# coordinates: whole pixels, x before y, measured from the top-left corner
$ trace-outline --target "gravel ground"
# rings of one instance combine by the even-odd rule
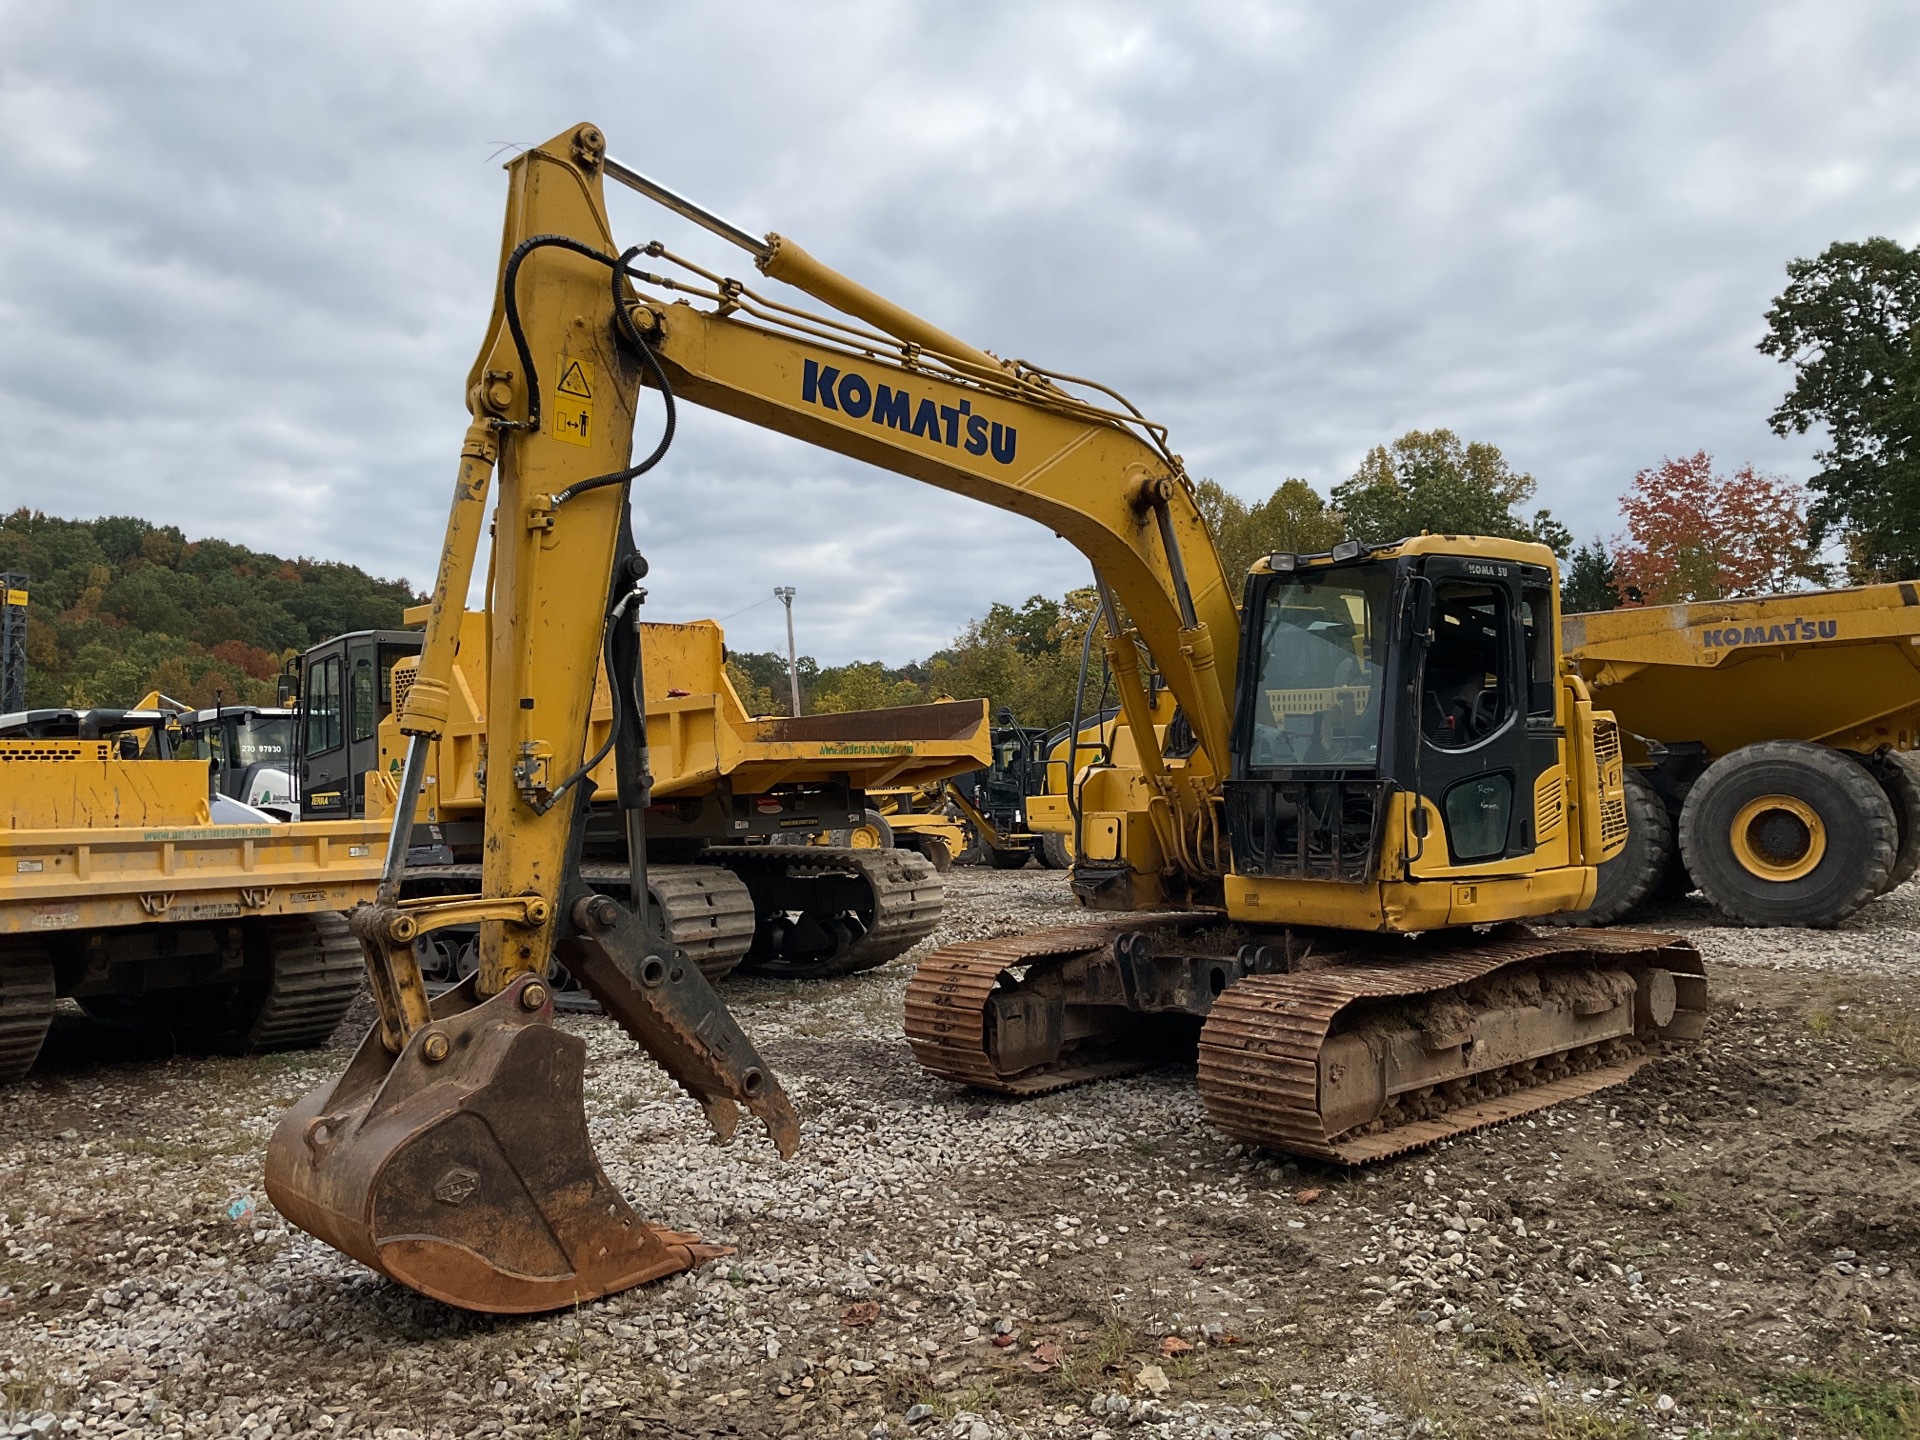
[[[587,1091],[593,1136],[607,1170],[649,1218],[738,1248],[699,1272],[553,1317],[499,1321],[453,1312],[382,1280],[282,1222],[261,1192],[259,1160],[279,1112],[345,1062],[347,1026],[329,1051],[254,1060],[198,1060],[134,1053],[75,1014],[63,1017],[38,1071],[0,1104],[0,1435],[439,1436],[807,1435],[1222,1440],[1317,1436],[1920,1435],[1915,1321],[1920,1315],[1920,1030],[1914,1022],[1920,883],[1827,933],[1720,929],[1697,900],[1656,918],[1702,946],[1714,978],[1713,1016],[1704,1045],[1598,1097],[1358,1172],[1284,1162],[1228,1144],[1204,1123],[1189,1068],[1018,1102],[985,1099],[924,1077],[898,1034],[907,965],[830,984],[729,983],[725,992],[807,1120],[801,1156],[783,1164],[758,1134],[712,1146],[696,1109],[604,1021],[566,1021],[591,1042]],[[1059,874],[954,871],[942,942],[1073,920]]]

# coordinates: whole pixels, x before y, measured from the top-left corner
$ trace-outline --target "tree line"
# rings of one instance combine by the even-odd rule
[[[29,575],[27,704],[30,708],[126,706],[155,688],[194,707],[225,703],[272,703],[284,661],[315,643],[351,629],[399,627],[404,608],[420,599],[406,580],[380,580],[351,565],[305,558],[289,559],[210,538],[189,541],[180,529],[126,516],[73,521],[22,508],[0,517],[0,569]]]

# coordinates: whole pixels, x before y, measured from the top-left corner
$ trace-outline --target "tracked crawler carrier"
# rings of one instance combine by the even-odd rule
[[[735,970],[803,979],[872,970],[931,935],[943,909],[944,883],[935,864],[911,849],[807,841],[867,838],[869,788],[931,784],[980,763],[989,751],[984,700],[793,718],[750,718],[725,674],[722,632],[713,622],[643,625],[652,801],[648,810],[646,884],[667,931],[714,982]],[[405,744],[393,712],[416,674],[419,631],[343,635],[314,648],[303,660],[304,767],[309,808],[317,797],[338,796],[353,812],[390,817]],[[452,711],[446,732],[430,746],[414,836],[439,838],[413,846],[401,893],[408,898],[465,893],[480,881],[488,746],[486,616],[468,611],[463,616]],[[594,791],[581,839],[582,876],[601,893],[623,897],[629,889],[628,847],[611,755],[593,770]],[[433,935],[423,956],[431,981],[456,982],[477,968],[477,932],[466,927]],[[592,742],[598,748],[613,721],[604,668],[596,679]],[[408,621],[425,622],[423,606]]]
[[[155,1033],[189,1049],[260,1052],[323,1044],[363,988],[361,957],[341,912],[373,896],[388,837],[380,826],[366,822],[272,823],[266,815],[221,801],[220,824],[211,808],[208,763],[165,756],[165,715],[155,710],[44,711],[0,717],[0,937],[0,1084],[24,1077],[38,1055],[62,997],[114,1026]]]

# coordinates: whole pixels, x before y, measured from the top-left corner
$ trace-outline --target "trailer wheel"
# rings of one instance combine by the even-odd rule
[[[1562,924],[1601,927],[1619,922],[1652,897],[1675,862],[1675,843],[1671,818],[1664,803],[1643,772],[1629,767],[1625,772],[1625,796],[1628,819],[1628,834],[1625,847],[1616,857],[1600,864],[1595,898],[1587,909],[1559,918]]]
[[[1898,837],[1894,863],[1880,893],[1885,894],[1912,878],[1920,866],[1920,775],[1911,759],[1895,752],[1888,752],[1868,760],[1868,766],[1885,791],[1894,813]]]
[[[1796,741],[1766,741],[1737,750],[1715,762],[1691,789],[1680,818],[1680,844],[1689,873],[1713,905],[1731,918],[1750,925],[1798,925],[1824,928],[1839,923],[1880,892],[1895,860],[1897,829],[1892,807],[1880,785],[1855,758],[1820,745]]]
[[[1039,852],[1040,861],[1046,868],[1054,870],[1066,870],[1072,867],[1072,850],[1071,837],[1063,833],[1047,832],[1042,836]]]
[[[45,947],[28,936],[0,937],[0,1084],[24,1078],[39,1054],[53,1018],[56,1001],[55,972]]]

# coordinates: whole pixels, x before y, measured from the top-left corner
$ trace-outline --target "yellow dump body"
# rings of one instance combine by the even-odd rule
[[[1614,711],[1632,749],[1634,734],[1665,743],[1698,742],[1712,759],[1763,740],[1795,739],[1863,753],[1920,746],[1920,585],[1900,583],[1742,600],[1628,608],[1565,617],[1564,646],[1593,691],[1595,705]]]
[[[725,780],[737,796],[844,776],[851,787],[866,790],[931,784],[989,763],[991,742],[986,700],[952,701],[879,710],[756,719],[749,716],[724,672],[723,633],[715,621],[645,625],[642,630],[648,737],[655,803],[705,796]],[[465,614],[454,673],[452,713],[430,768],[418,818],[437,822],[459,817],[478,818],[484,805],[480,782],[486,742],[486,616],[478,611]],[[369,812],[389,807],[404,752],[404,740],[391,716],[381,727],[380,765],[386,785],[369,788]],[[587,750],[590,756],[604,743],[613,713],[603,664],[596,678]],[[593,772],[596,799],[612,802],[617,796],[612,753]],[[412,662],[402,662],[393,676],[397,702],[412,674]]]
[[[0,749],[0,935],[83,931],[151,924],[343,911],[374,895],[386,849],[385,826],[365,820],[228,826],[210,824],[206,762],[119,759],[112,742],[89,740],[5,740]]]

